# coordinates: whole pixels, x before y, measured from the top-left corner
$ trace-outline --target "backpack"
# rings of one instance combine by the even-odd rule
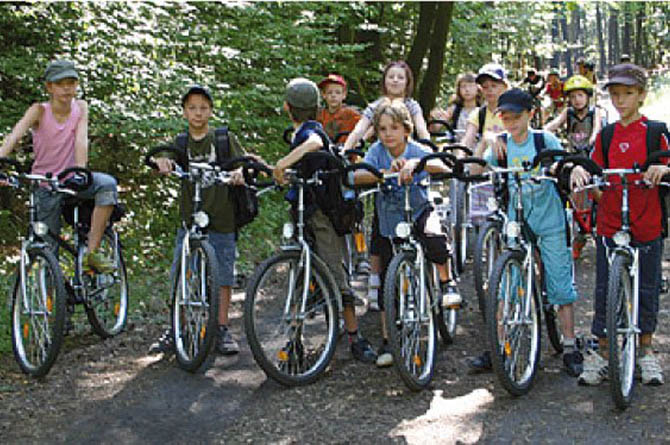
[[[572,107],[568,107],[567,112],[567,127],[570,128],[574,120],[578,120],[578,121],[582,122],[588,119],[590,121],[593,129],[593,120],[595,115],[595,111],[593,107],[590,107],[584,119],[578,119],[575,111]]]
[[[258,214],[259,208],[258,199],[254,190],[245,185],[240,185],[236,186],[228,186],[229,194],[233,208],[236,233],[240,229],[254,220]],[[214,140],[216,159],[217,164],[231,158],[229,135],[227,127],[220,127],[215,130]],[[176,137],[176,145],[183,150],[187,150],[188,134],[182,133]],[[188,155],[183,165],[188,166]]]
[[[649,120],[645,122],[647,127],[646,138],[647,157],[652,153],[660,150],[660,144],[662,135],[666,135],[666,137],[670,142],[670,135],[667,126],[664,122]],[[601,144],[604,167],[605,169],[609,168],[609,150],[614,134],[615,122],[604,127],[601,132]],[[659,194],[662,217],[662,235],[665,239],[668,234],[668,211],[669,205],[668,200],[669,192],[667,187],[659,187]]]
[[[453,112],[452,117],[452,129],[456,130],[461,113],[463,109],[463,105],[459,103],[455,103]]]
[[[478,135],[481,137],[483,134],[485,124],[486,120],[486,105],[483,105],[479,108],[478,113]]]

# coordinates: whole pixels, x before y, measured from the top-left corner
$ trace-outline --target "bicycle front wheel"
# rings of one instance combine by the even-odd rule
[[[430,293],[426,290],[425,301],[421,302],[421,283],[419,271],[415,263],[414,256],[409,252],[401,252],[393,258],[388,267],[384,285],[386,323],[389,333],[394,362],[397,371],[407,386],[414,391],[422,390],[430,383],[434,371],[436,344],[436,332],[430,298]]]
[[[35,248],[27,251],[23,273],[24,279],[22,283],[20,265],[12,297],[12,342],[14,355],[20,367],[24,373],[37,377],[46,375],[55,361],[63,341],[66,305],[66,299],[63,276],[54,255],[50,250]]]
[[[484,319],[486,315],[486,303],[489,286],[489,281],[496,259],[501,254],[503,246],[502,235],[502,224],[498,221],[488,221],[480,228],[474,250],[473,274],[475,289],[478,297],[479,309]]]
[[[528,273],[523,253],[518,251],[506,251],[496,261],[491,280],[486,320],[487,332],[491,348],[491,356],[493,368],[502,385],[511,395],[518,396],[527,393],[531,388],[536,378],[539,363],[541,338],[540,333],[540,308],[538,302],[538,291],[533,277],[532,295],[527,295]]]
[[[459,274],[463,273],[464,268],[467,257],[468,247],[468,229],[467,225],[468,197],[467,190],[456,181],[455,193],[451,196],[455,196],[455,220],[454,235],[453,239],[456,256],[456,268]]]
[[[208,241],[190,240],[190,248],[185,254],[183,264],[181,256],[177,266],[173,290],[172,309],[172,324],[177,362],[182,369],[193,373],[202,365],[210,351],[216,337],[219,302],[219,290],[214,281],[214,276],[217,264],[214,250]]]
[[[244,314],[246,336],[255,360],[268,377],[285,386],[305,385],[314,382],[325,370],[334,355],[339,327],[336,288],[324,262],[315,255],[311,256],[311,270],[309,279],[305,281],[305,265],[302,251],[288,251],[277,254],[259,265],[247,289]]]
[[[624,409],[629,406],[633,395],[635,381],[634,377],[636,360],[637,336],[637,321],[633,316],[634,303],[632,282],[630,273],[631,263],[631,257],[625,254],[616,254],[609,271],[607,299],[606,329],[609,346],[609,373],[611,394],[616,405],[619,409]]]
[[[126,325],[128,309],[128,286],[126,270],[120,242],[117,233],[110,229],[105,232],[100,245],[100,252],[106,257],[112,259],[115,265],[114,272],[107,274],[95,274],[89,287],[89,298],[86,307],[87,317],[94,331],[102,338],[109,338],[122,332]]]

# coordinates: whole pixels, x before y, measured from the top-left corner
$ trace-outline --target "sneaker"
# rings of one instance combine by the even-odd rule
[[[382,343],[382,344],[377,353],[376,366],[381,368],[391,366],[393,363],[393,357],[388,343]]]
[[[480,355],[473,358],[468,359],[469,373],[474,374],[490,372],[492,371],[492,365],[490,353],[489,351],[485,351]]]
[[[459,292],[455,281],[451,280],[441,284],[442,300],[442,307],[460,306],[462,302],[462,298]]]
[[[162,353],[174,353],[175,349],[173,335],[172,330],[168,328],[161,336],[156,342],[152,343],[149,349],[148,353],[151,355]]]
[[[608,361],[603,358],[600,354],[590,351],[587,355],[584,361],[582,373],[578,376],[578,384],[583,385],[594,386],[598,385],[608,378]]]
[[[364,363],[372,363],[376,362],[377,358],[377,354],[372,348],[369,342],[365,339],[361,337],[351,344],[351,350],[352,354],[355,359]]]
[[[87,252],[83,259],[83,267],[94,271],[97,273],[108,274],[113,272],[116,268],[116,266],[113,261],[112,261],[99,252],[95,251],[96,252]]]
[[[655,355],[653,353],[649,353],[638,359],[637,362],[640,368],[641,374],[641,380],[644,385],[659,386],[664,384],[664,379],[662,370]]]
[[[577,349],[572,352],[563,354],[563,361],[565,368],[566,372],[572,377],[577,377],[581,375],[583,371],[583,362],[584,360],[582,355]]]
[[[239,353],[240,349],[238,344],[226,326],[221,325],[218,327],[218,331],[216,341],[216,349],[220,354],[225,355],[234,355]]]

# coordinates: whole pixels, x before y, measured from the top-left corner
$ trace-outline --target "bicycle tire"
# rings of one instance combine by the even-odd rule
[[[85,307],[88,319],[94,331],[103,339],[115,336],[122,332],[126,326],[129,300],[127,274],[121,244],[116,234],[112,229],[107,229],[103,235],[100,250],[106,257],[113,258],[116,268],[112,274],[97,274],[93,276],[98,291],[90,298]]]
[[[533,295],[528,300],[531,306],[529,309],[530,319],[521,321],[530,325],[528,340],[525,351],[521,351],[521,355],[517,355],[520,349],[520,337],[527,328],[519,328],[520,324],[516,324],[525,310],[525,299],[521,299],[511,304],[512,298],[517,296],[524,297],[526,286],[525,279],[528,275],[524,269],[524,254],[520,251],[505,251],[497,260],[491,279],[489,298],[486,307],[487,311],[486,324],[487,335],[490,343],[493,369],[503,387],[513,396],[525,395],[532,387],[536,379],[541,349],[541,330],[540,325],[541,317],[537,286],[533,286]],[[498,315],[500,310],[503,317],[511,309],[517,312],[498,323]],[[516,370],[516,363],[518,359],[525,360],[521,364],[522,368]],[[511,327],[506,333],[507,318]],[[503,331],[501,336],[499,329],[499,323]],[[499,310],[499,295],[501,298],[501,306]]]
[[[282,252],[270,257],[258,266],[247,288],[245,301],[244,318],[246,336],[255,361],[268,377],[285,386],[292,387],[310,384],[320,377],[331,362],[335,351],[339,326],[339,315],[337,305],[337,287],[325,263],[316,255],[312,254],[310,288],[304,313],[300,313],[300,308],[296,305],[302,302],[303,270],[301,264],[301,250]],[[293,313],[284,318],[284,310],[294,309]]]
[[[438,301],[433,303],[433,315],[437,329],[445,345],[449,345],[453,344],[457,326],[458,324],[458,310],[453,308],[445,308],[441,306],[440,302]]]
[[[455,197],[455,214],[454,237],[453,236],[456,256],[456,268],[459,274],[462,274],[464,269],[467,256],[468,242],[468,230],[465,224],[467,213],[467,193],[464,187],[459,184],[456,188]]]
[[[414,256],[409,252],[403,251],[393,257],[388,267],[384,284],[384,290],[386,325],[388,330],[394,365],[403,382],[413,391],[419,391],[423,389],[431,382],[434,370],[436,349],[436,332],[433,313],[429,306],[425,313],[428,317],[427,324],[416,316],[416,310],[419,306],[419,281],[415,268]],[[426,304],[430,305],[430,294],[428,291]],[[425,345],[419,344],[423,337]],[[425,334],[422,328],[426,325]]]
[[[66,296],[63,277],[55,255],[47,248],[29,248],[27,252],[25,276],[25,294],[22,290],[20,264],[12,295],[12,343],[14,355],[22,371],[34,377],[43,377],[48,373],[57,358],[63,341],[66,310]],[[32,271],[36,271],[39,277],[33,276]]]
[[[171,317],[175,354],[179,367],[189,372],[196,372],[205,361],[212,348],[217,334],[219,302],[219,293],[214,281],[214,272],[218,266],[214,249],[208,241],[191,239],[185,274],[182,274],[181,254],[177,264],[172,294]]]
[[[538,281],[538,287],[541,291],[541,300],[543,315],[549,341],[556,354],[563,354],[563,349],[562,334],[559,326],[561,321],[558,317],[558,311],[556,305],[549,304],[544,275],[544,270],[541,261],[541,256],[539,250],[535,251],[537,261],[535,263],[536,269],[535,276]]]
[[[635,371],[637,343],[637,334],[635,330],[637,322],[633,317],[633,289],[629,271],[632,259],[628,254],[617,253],[610,267],[608,280],[606,329],[609,346],[609,362],[608,367],[610,383],[610,391],[614,402],[618,409],[623,410],[629,406],[633,396],[635,384]]]
[[[490,278],[496,259],[502,251],[502,223],[498,221],[486,221],[480,228],[474,249],[473,274],[475,289],[477,294],[480,313],[485,320],[486,317],[486,303],[489,286]]]

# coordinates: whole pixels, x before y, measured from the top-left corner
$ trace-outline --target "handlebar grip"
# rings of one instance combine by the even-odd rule
[[[76,191],[80,191],[84,190],[90,186],[93,182],[93,176],[90,170],[86,168],[80,167],[71,167],[64,170],[58,174],[57,179],[62,182],[63,186],[71,189]],[[77,176],[68,178],[68,176],[72,174],[77,175],[81,174],[84,178],[83,182],[79,181],[76,177]]]
[[[473,156],[473,151],[469,148],[467,146],[461,145],[451,145],[442,147],[443,152],[444,151],[448,151],[452,152],[458,150],[464,151],[467,155],[468,156]]]
[[[573,155],[562,159],[559,163],[559,167],[558,170],[562,170],[565,168],[565,164],[570,163],[581,166],[585,169],[592,175],[602,175],[602,168],[596,164],[592,159],[583,157],[584,156]]]
[[[434,151],[432,152],[440,152],[439,147],[430,140],[426,139],[419,139],[415,141],[420,144],[427,145]]]
[[[414,174],[417,174],[424,170],[427,162],[433,159],[440,159],[445,165],[453,170],[458,170],[459,165],[457,159],[453,154],[444,152],[438,153],[440,152],[430,154],[422,158],[414,169]]]
[[[447,128],[447,132],[430,132],[431,137],[432,136],[446,136],[446,133],[449,133],[453,138],[454,134],[453,135],[454,131],[450,123],[444,120],[438,119],[430,119],[426,124],[428,128],[432,125],[442,125],[446,127]]]

